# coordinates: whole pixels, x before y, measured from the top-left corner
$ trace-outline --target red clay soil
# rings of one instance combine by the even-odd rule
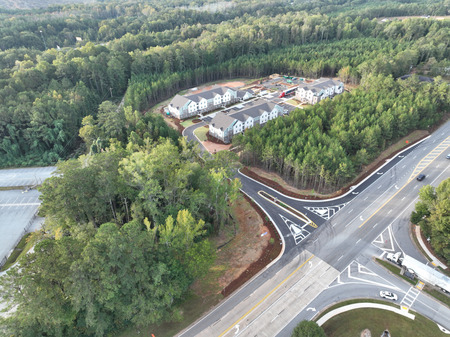
[[[274,243],[269,242],[263,251],[259,259],[251,264],[239,277],[234,280],[223,289],[221,293],[225,297],[227,297],[244,284],[272,261],[277,258],[281,251],[282,247],[282,242],[277,230],[272,223],[267,217],[265,213],[246,195],[244,193],[244,197],[256,211],[260,215],[263,220],[263,225],[269,229],[270,236],[274,239]]]
[[[288,190],[276,182],[272,180],[262,177],[247,167],[244,167],[241,172],[255,180],[260,182],[288,196],[302,199],[317,200],[325,200],[331,198],[328,196],[320,196],[302,195]],[[344,194],[350,190],[350,187],[358,184],[368,176],[374,172],[386,162],[386,158],[379,161],[371,170],[366,172],[348,185],[333,193],[333,198]],[[392,158],[398,153],[406,149],[403,148],[391,154],[390,158]],[[414,145],[419,141],[428,136],[427,135],[410,144],[410,146]]]

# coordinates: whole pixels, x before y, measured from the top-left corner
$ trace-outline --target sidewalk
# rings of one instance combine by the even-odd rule
[[[420,230],[420,226],[415,226],[415,234],[418,241],[421,247],[432,261],[431,262],[434,267],[438,266],[445,270],[446,268],[447,270],[447,266],[437,259],[429,250],[423,241],[422,238]]]
[[[321,326],[328,320],[333,317],[340,314],[351,310],[365,308],[379,309],[391,311],[409,318],[413,320],[415,319],[415,315],[408,313],[408,311],[396,308],[392,306],[382,304],[374,303],[356,303],[350,305],[344,306],[336,309],[328,313],[319,319],[317,322],[318,325]]]

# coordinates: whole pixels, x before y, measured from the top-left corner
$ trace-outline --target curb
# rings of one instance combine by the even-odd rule
[[[375,303],[364,302],[362,303],[357,303],[338,308],[326,314],[318,320],[316,322],[320,327],[327,321],[333,317],[342,313],[353,310],[358,309],[365,308],[369,308],[387,310],[404,316],[413,320],[415,319],[415,315],[411,314],[404,310],[400,309],[387,305]]]
[[[428,257],[431,261],[431,262],[434,267],[438,266],[445,270],[446,268],[447,270],[447,266],[440,261],[435,257],[433,253],[430,252],[428,248],[423,241],[422,238],[420,230],[420,226],[415,225],[415,235],[419,244],[428,256]]]
[[[252,178],[241,172],[239,168],[239,174],[240,174],[253,181],[289,199],[298,201],[316,203],[332,201],[338,200],[346,196],[374,175],[381,169],[386,165],[395,157],[411,149],[408,147],[403,150],[395,154],[391,157],[385,159],[385,163],[370,174],[356,185],[354,185],[345,193],[337,197],[325,199],[316,200],[304,199],[297,198],[286,195],[281,192],[276,190],[273,188],[268,186],[263,183]],[[432,135],[426,137],[411,145],[412,146],[416,146],[420,144]],[[396,165],[404,159],[402,158]]]

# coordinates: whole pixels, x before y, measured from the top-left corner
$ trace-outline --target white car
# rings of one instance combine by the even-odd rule
[[[385,291],[380,291],[380,297],[396,301],[398,299],[397,295],[391,292]]]

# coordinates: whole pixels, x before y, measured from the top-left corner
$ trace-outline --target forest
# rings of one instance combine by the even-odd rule
[[[330,100],[326,100],[309,108],[295,110],[287,117],[270,121],[262,128],[253,128],[233,139],[234,144],[242,146],[242,159],[245,164],[261,166],[267,170],[273,170],[299,188],[312,188],[317,191],[328,192],[340,187],[360,172],[362,166],[371,162],[391,143],[417,129],[426,129],[439,121],[450,106],[449,85],[437,77],[433,83],[421,83],[414,77],[404,81],[395,81],[392,76],[370,74],[362,79],[361,86],[350,93],[345,93]]]
[[[10,336],[112,336],[129,326],[143,326],[182,319],[179,307],[194,280],[203,276],[214,261],[215,251],[209,237],[231,224],[230,209],[239,197],[239,181],[231,179],[237,157],[233,153],[222,152],[201,159],[196,146],[188,143],[166,124],[161,116],[146,111],[181,90],[216,80],[237,77],[262,77],[275,72],[313,77],[338,76],[348,83],[360,84],[360,88],[307,110],[294,111],[289,117],[272,121],[262,130],[252,129],[236,141],[243,147],[242,161],[277,171],[292,182],[322,190],[344,183],[385,146],[415,128],[426,128],[438,122],[449,105],[448,84],[442,79],[449,74],[449,20],[424,19],[381,22],[377,17],[400,15],[448,15],[449,3],[441,1],[305,1],[224,1],[214,10],[207,7],[215,1],[151,0],[61,5],[29,10],[0,9],[0,167],[57,164],[57,173],[40,187],[42,204],[39,213],[46,218],[42,231],[33,235],[38,244],[0,279],[0,294],[15,311],[10,317],[1,320],[3,334]],[[415,77],[401,83],[394,78],[409,72],[412,66],[437,77],[432,84],[420,84]]]
[[[140,112],[184,89],[211,81],[239,76],[257,77],[279,72],[308,76],[334,76],[343,68],[347,69],[350,81],[357,82],[368,72],[391,74],[395,77],[408,72],[411,66],[427,66],[433,74],[443,74],[449,70],[448,52],[449,28],[448,20],[411,19],[402,21],[380,22],[374,18],[376,8],[389,12],[389,6],[360,5],[360,15],[356,14],[352,1],[344,2],[338,9],[351,11],[353,15],[344,15],[316,0],[307,4],[294,2],[293,7],[281,6],[278,1],[265,3],[241,2],[222,11],[210,12],[195,11],[169,6],[163,10],[151,2],[126,3],[122,5],[100,4],[95,7],[74,5],[36,13],[39,20],[27,20],[27,14],[5,13],[1,14],[6,20],[0,20],[0,41],[9,40],[14,44],[0,44],[0,100],[0,167],[16,166],[47,165],[83,152],[85,145],[78,136],[78,130],[82,125],[83,118],[90,115],[96,120],[100,104],[107,100],[118,102],[125,93],[125,104]],[[446,3],[418,1],[409,6],[398,4],[393,14],[443,13],[447,11]],[[67,30],[75,33],[66,44],[61,35]],[[17,34],[28,36],[24,43]],[[83,41],[76,42],[76,36]]]

